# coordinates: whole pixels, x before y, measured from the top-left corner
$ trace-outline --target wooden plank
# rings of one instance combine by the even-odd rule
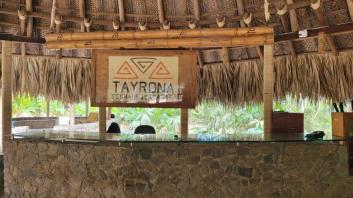
[[[106,107],[99,107],[99,132],[102,133],[106,133],[106,114],[107,116],[106,111]]]
[[[12,132],[12,120],[11,122],[12,116],[12,63],[12,42],[8,41],[2,41],[2,83],[1,95],[2,97],[2,142],[4,146],[4,141],[10,139],[10,136]]]
[[[274,84],[273,75],[273,70],[274,72],[273,65],[273,45],[265,45],[264,48],[264,67],[263,80],[264,78],[263,93],[264,113],[264,133],[266,134],[270,134],[272,129],[272,122],[273,102],[273,82]]]
[[[188,109],[186,108],[181,108],[181,118],[180,116],[181,120],[180,119],[181,123],[181,136],[182,140],[186,140],[188,136]]]
[[[191,108],[195,107],[197,82],[196,77],[196,69],[197,59],[195,51],[183,50],[173,50],[163,51],[159,50],[153,51],[135,50],[137,51],[119,50],[96,50],[93,52],[92,69],[92,81],[91,102],[92,106],[123,107],[140,107]],[[108,57],[114,57],[114,59],[121,57],[125,58],[119,60],[117,71],[111,74],[119,73],[120,68],[126,67],[130,68],[130,73],[133,77],[127,77],[124,75],[109,77],[109,61]],[[143,71],[130,59],[139,57],[148,58],[153,58],[152,63],[148,69]],[[154,103],[142,102],[135,101],[132,97],[137,94],[144,95],[151,93],[155,96],[162,97]],[[153,73],[157,70],[162,62],[164,67],[168,68],[170,76],[160,79],[153,77]],[[161,92],[167,88],[170,96],[175,99],[169,101],[163,99]],[[122,93],[129,97],[125,100],[119,99]],[[176,96],[180,96],[181,101],[175,101]],[[158,90],[155,90],[153,84],[158,85]],[[108,92],[109,86],[111,91],[109,91],[110,95],[108,97]],[[174,59],[170,64],[170,58]],[[169,89],[171,85],[172,95]],[[177,57],[178,63],[174,62]],[[178,73],[178,78],[175,77],[176,73]]]

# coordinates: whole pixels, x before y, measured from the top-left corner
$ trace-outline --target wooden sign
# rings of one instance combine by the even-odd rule
[[[93,50],[92,79],[92,89],[91,100],[92,106],[137,107],[162,107],[185,108],[194,108],[195,106],[197,88],[196,71],[197,61],[196,52],[188,50],[162,50],[158,51],[142,50]]]

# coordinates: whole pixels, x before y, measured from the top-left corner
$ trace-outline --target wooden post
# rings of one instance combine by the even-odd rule
[[[112,107],[108,107],[107,110],[107,120],[110,120],[112,111]]]
[[[99,132],[101,133],[105,133],[106,131],[106,107],[99,107]]]
[[[194,12],[194,17],[196,21],[200,21],[201,19],[200,11],[199,0],[193,0]]]
[[[89,103],[88,99],[85,103],[85,116],[88,117],[89,115]]]
[[[70,125],[75,125],[75,105],[74,104],[70,104]]]
[[[264,113],[264,133],[266,134],[270,134],[272,129],[272,124],[273,98],[273,68],[273,45],[265,45],[264,48],[264,65],[263,80],[264,78],[263,93]]]
[[[188,109],[186,108],[182,108],[181,111],[181,138],[185,140],[188,136]]]
[[[50,117],[50,100],[46,100],[46,117]]]
[[[223,64],[225,65],[229,65],[231,61],[230,58],[229,52],[229,48],[222,48],[223,54],[222,53],[223,57]]]
[[[2,41],[2,87],[1,91],[2,101],[2,144],[3,146],[6,139],[10,139],[10,136],[12,132],[12,105],[11,107],[12,101],[12,42],[8,41]]]
[[[55,23],[56,33],[60,33],[61,31],[61,29],[62,17],[58,15],[55,16],[55,21],[54,21]],[[62,55],[62,50],[60,49],[59,48],[56,52],[56,57],[57,59],[61,59]]]

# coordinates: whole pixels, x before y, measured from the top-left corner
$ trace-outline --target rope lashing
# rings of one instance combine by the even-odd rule
[[[26,11],[22,10],[18,10],[18,16],[21,21],[26,20],[27,16]]]
[[[147,29],[147,22],[138,22],[139,29],[142,31],[148,30]]]
[[[195,29],[196,27],[196,20],[191,20],[193,21],[189,21],[188,25],[190,29]]]
[[[62,22],[62,16],[58,15],[57,16],[56,14],[55,19],[54,21],[56,25],[60,25]]]
[[[217,25],[219,28],[223,28],[225,25],[226,19],[227,18],[223,16],[223,18],[219,17],[216,18]]]
[[[88,33],[90,31],[90,27],[92,23],[92,19],[90,18],[84,18],[84,24],[87,30]]]
[[[169,30],[170,28],[170,22],[168,21],[164,21],[162,25],[163,29],[165,30]]]
[[[252,14],[250,13],[251,14],[245,13],[243,16],[243,20],[246,25],[250,25],[252,21]]]
[[[288,8],[287,5],[284,5],[281,9],[277,9],[277,14],[281,16],[287,13],[288,12]]]

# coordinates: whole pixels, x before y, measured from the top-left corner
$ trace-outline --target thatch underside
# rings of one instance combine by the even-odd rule
[[[291,95],[295,97],[306,97],[316,101],[321,98],[336,101],[344,101],[353,98],[353,52],[341,52],[339,56],[333,56],[329,54],[312,54],[300,55],[296,59],[289,56],[275,57],[274,76],[275,80],[274,87],[274,94],[276,99],[283,99],[287,95]],[[26,61],[27,65],[22,65],[22,56],[14,56],[13,63],[13,87],[15,95],[22,94],[33,96],[43,96],[51,100],[57,100],[67,103],[84,101],[89,98],[91,88],[90,81],[90,60],[78,59],[56,59],[52,57],[45,57],[27,56]],[[214,64],[204,65],[201,69],[199,75],[199,101],[214,101],[230,105],[241,105],[262,102],[263,74],[263,68],[259,61],[250,61],[234,62],[230,65]]]
[[[274,61],[274,95],[277,100],[284,99],[286,95],[291,95],[295,97],[306,97],[315,101],[322,99],[337,101],[344,101],[353,98],[353,52],[343,52],[338,56],[334,56],[327,54],[311,54],[301,55],[296,58],[288,56],[276,57]],[[205,65],[201,71],[199,81],[199,101],[215,101],[233,105],[242,105],[252,103],[258,103],[262,102],[263,77],[263,68],[259,61],[249,61],[245,62],[236,62],[229,65],[215,64]]]
[[[80,102],[88,99],[90,95],[91,72],[90,65],[91,65],[90,60],[76,59],[58,59],[50,57],[41,57],[27,56],[24,65],[21,56],[13,56],[13,93],[16,95],[22,94],[36,97],[39,96],[43,96],[50,100],[58,100],[67,103]]]

